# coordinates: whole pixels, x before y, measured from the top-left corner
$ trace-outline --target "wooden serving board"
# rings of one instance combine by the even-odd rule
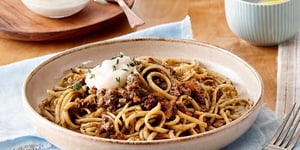
[[[96,3],[91,0],[87,6],[83,10],[76,14],[72,16],[66,18],[56,19],[47,18],[34,13],[27,8],[20,0],[0,0],[0,37],[10,39],[26,41],[37,41],[56,40],[69,38],[86,34],[107,25],[109,23],[117,18],[123,15],[123,11],[121,9],[117,4],[113,3],[102,4]],[[131,7],[133,6],[134,0],[126,0],[126,3]]]

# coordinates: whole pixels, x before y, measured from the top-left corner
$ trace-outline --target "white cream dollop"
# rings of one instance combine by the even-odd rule
[[[131,65],[134,61],[128,56],[124,56],[123,55],[110,60],[104,60],[101,65],[98,65],[92,69],[88,72],[85,81],[86,83],[89,88],[96,88],[99,90],[103,88],[116,88],[124,86],[126,82],[127,76],[134,71],[135,67]]]

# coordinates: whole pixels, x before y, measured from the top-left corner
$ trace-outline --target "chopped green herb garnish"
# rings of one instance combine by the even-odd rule
[[[120,79],[121,81],[120,77],[117,77],[115,78],[118,83],[120,83]]]
[[[124,68],[121,70],[126,71],[130,71],[128,69]]]
[[[113,71],[116,71],[117,69],[116,65],[111,66],[113,67]]]
[[[124,53],[120,52],[119,56],[120,58],[124,57]]]
[[[89,77],[90,79],[95,78],[95,74],[92,74],[92,73],[91,69],[88,69],[88,73],[90,76]]]
[[[90,79],[95,78],[95,74],[90,74]]]
[[[79,83],[75,83],[70,87],[75,90],[80,90],[82,87],[83,86]]]
[[[124,56],[124,55],[121,51],[120,54],[116,56],[114,56],[111,58],[112,60],[118,58],[123,58]]]
[[[129,65],[133,67],[134,66],[138,65],[138,62],[134,56],[132,59],[132,61]]]

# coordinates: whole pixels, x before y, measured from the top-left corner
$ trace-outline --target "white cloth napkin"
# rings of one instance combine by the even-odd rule
[[[46,150],[59,149],[54,146],[42,138],[35,130],[25,116],[21,100],[21,90],[23,82],[27,76],[32,70],[35,67],[43,61],[55,55],[54,54],[44,56],[26,60],[3,66],[0,66],[0,86],[1,84],[0,93],[1,100],[0,111],[0,149],[8,150],[15,149],[44,149]],[[240,138],[223,149],[228,150],[254,150],[261,149],[264,143],[270,139],[279,125],[281,119],[276,117],[274,112],[266,108],[263,108],[253,126]],[[157,26],[117,38],[115,39],[139,37],[165,37],[169,38],[192,39],[192,31],[190,19],[188,15],[183,21],[176,22]]]
[[[280,115],[285,113],[289,110],[290,110],[292,106],[296,101],[299,105],[300,103],[300,50],[300,29],[299,31],[294,37],[287,41],[279,45],[278,58],[278,63],[277,84],[277,90],[276,113]]]

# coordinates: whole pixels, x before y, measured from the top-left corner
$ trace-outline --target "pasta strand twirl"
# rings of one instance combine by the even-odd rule
[[[239,96],[238,91],[229,79],[204,67],[199,61],[193,60],[176,59],[172,58],[162,59],[144,56],[132,59],[128,64],[113,64],[109,70],[128,74],[125,85],[119,86],[115,88],[106,88],[98,89],[94,86],[90,87],[85,82],[87,78],[97,78],[91,72],[92,67],[84,66],[73,67],[68,74],[62,77],[60,81],[53,88],[46,91],[49,96],[38,105],[43,116],[56,124],[83,134],[105,138],[124,140],[153,140],[175,138],[203,133],[225,125],[230,123],[249,111],[252,106],[252,101]],[[115,63],[120,63],[124,55],[120,55],[112,58]],[[121,82],[121,78],[116,75],[115,79],[108,82]],[[130,67],[135,71],[127,72]],[[124,68],[116,68],[120,66]]]

